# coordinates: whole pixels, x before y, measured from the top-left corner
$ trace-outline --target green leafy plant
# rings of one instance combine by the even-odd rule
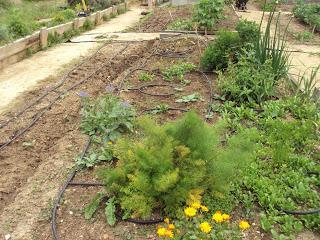
[[[219,87],[226,99],[233,100],[237,102],[253,102],[260,103],[272,96],[274,92],[275,80],[275,75],[273,71],[271,60],[269,60],[262,64],[256,60],[254,56],[250,52],[247,56],[243,56],[239,59],[238,63],[230,63],[228,68],[225,74],[221,72],[219,73],[218,82]]]
[[[308,4],[304,3],[299,3],[293,10],[294,16],[301,20],[302,21],[308,24],[312,27],[313,27],[313,31],[315,30],[320,31],[320,4],[318,3],[312,3]]]
[[[53,22],[56,24],[60,24],[73,19],[76,17],[76,14],[74,10],[70,9],[66,9],[62,11],[56,13],[53,18]]]
[[[184,78],[185,74],[193,71],[197,68],[196,67],[193,63],[178,63],[180,64],[175,64],[169,67],[163,71],[163,75],[164,75],[166,81],[172,81],[176,76],[181,82],[185,83],[188,83],[188,81]]]
[[[114,152],[118,160],[116,167],[109,167],[99,171],[99,175],[105,183],[107,191],[115,196],[124,212],[124,216],[139,217],[145,218],[151,216],[154,211],[162,208],[167,215],[175,215],[180,207],[184,206],[191,191],[198,189],[211,195],[215,192],[227,193],[230,181],[239,168],[243,168],[253,155],[254,145],[253,140],[256,136],[254,129],[244,131],[236,136],[230,138],[224,146],[219,145],[219,137],[223,130],[223,125],[217,124],[215,128],[207,124],[191,111],[185,115],[182,119],[160,126],[148,117],[140,118],[137,124],[138,138],[126,137],[119,139],[115,145]]]
[[[170,24],[169,23],[168,30],[183,30],[190,31],[194,29],[194,22],[193,24],[192,20],[186,19],[177,19],[176,21]]]
[[[81,127],[83,131],[91,136],[95,135],[99,135],[103,137],[105,142],[111,141],[115,141],[120,135],[120,133],[131,131],[133,128],[133,123],[135,112],[133,108],[129,103],[111,95],[107,95],[105,96],[93,101],[86,101],[83,108],[82,113],[83,118],[81,123]]]
[[[169,110],[169,106],[166,104],[159,104],[161,105],[157,105],[154,109],[152,109],[151,113],[154,114],[164,113],[168,111]]]
[[[86,220],[91,219],[97,210],[101,202],[104,197],[104,194],[101,192],[97,194],[91,202],[91,203],[84,208],[84,214]]]
[[[8,41],[9,39],[9,34],[6,28],[4,27],[6,26],[0,26],[0,43],[4,43]]]
[[[152,81],[155,77],[155,75],[151,73],[146,72],[142,72],[139,76],[139,80],[142,81],[147,82]]]
[[[224,0],[214,0],[216,1],[208,0],[200,0],[200,1],[196,6],[194,10],[193,17],[193,22],[194,22],[200,27],[205,29],[206,30],[211,30],[214,26],[217,21],[223,17],[223,13],[224,7],[225,5]]]
[[[201,65],[204,70],[210,71],[218,69],[225,69],[230,61],[233,62],[237,60],[237,54],[240,50],[242,45],[240,37],[238,33],[225,30],[221,30],[223,31],[219,31],[218,36],[216,40],[209,43],[203,54],[201,58]]]
[[[311,41],[314,37],[314,34],[312,32],[306,31],[302,31],[304,32],[300,32],[296,34],[294,34],[294,37],[298,40],[302,42],[307,42]]]
[[[183,96],[179,99],[176,100],[177,103],[188,103],[193,102],[202,101],[204,100],[202,96],[198,93],[194,93],[186,96]]]
[[[116,202],[115,197],[113,197],[111,198],[107,201],[105,209],[105,213],[107,221],[110,226],[114,226],[116,222],[116,215],[115,217],[116,208],[115,204]]]

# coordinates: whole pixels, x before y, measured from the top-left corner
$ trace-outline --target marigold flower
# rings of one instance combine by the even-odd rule
[[[108,141],[108,145],[112,145],[114,143],[112,141]]]
[[[212,218],[215,222],[220,223],[224,221],[223,217],[220,211],[218,211],[214,214],[213,214]]]
[[[175,229],[175,225],[173,224],[169,224],[168,227],[169,230],[174,230]]]
[[[165,223],[169,224],[170,221],[169,218],[165,218],[164,221]]]
[[[174,236],[173,232],[171,230],[167,230],[165,236],[169,238],[173,238]]]
[[[204,222],[200,224],[200,230],[205,233],[210,233],[210,232],[212,229],[211,225],[207,222]]]
[[[184,212],[187,217],[192,217],[196,215],[197,211],[196,209],[191,207],[188,207],[184,209]]]
[[[231,219],[229,218],[231,218],[229,214],[222,214],[222,217],[224,221],[227,221]]]
[[[246,230],[250,228],[250,225],[248,221],[246,221],[242,220],[241,222],[240,220],[239,226],[242,230]]]
[[[201,206],[200,202],[193,202],[191,205],[191,207],[195,209],[199,209]]]
[[[167,232],[167,230],[165,228],[161,227],[159,229],[158,227],[157,233],[159,237],[165,237]]]
[[[203,212],[208,212],[210,210],[205,206],[201,205],[201,207],[200,207]]]

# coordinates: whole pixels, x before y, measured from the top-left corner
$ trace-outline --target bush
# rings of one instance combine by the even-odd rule
[[[104,136],[106,141],[114,141],[119,136],[121,132],[129,131],[133,128],[132,122],[134,118],[135,113],[133,108],[128,102],[122,101],[116,97],[111,95],[107,95],[95,101],[86,101],[83,108],[82,113],[83,119],[81,125],[82,130],[89,135],[97,135]]]
[[[293,12],[295,16],[296,17],[302,21],[310,25],[316,29],[316,30],[320,31],[320,5],[319,3],[316,3],[312,4],[300,4],[295,7],[293,11]]]
[[[8,30],[10,34],[13,38],[17,38],[26,36],[26,35],[30,34],[30,30],[25,23],[20,20],[16,18],[15,18],[11,20],[8,25]]]
[[[221,91],[225,96],[229,100],[233,100],[239,102],[255,102],[260,103],[265,100],[272,96],[274,88],[275,82],[275,75],[273,72],[272,65],[270,60],[262,64],[255,59],[253,55],[249,53],[249,56],[244,56],[240,57],[239,62],[235,64],[233,63],[229,64],[229,66],[225,74],[219,73],[218,84]]]
[[[227,67],[229,61],[234,62],[237,57],[237,52],[239,52],[241,48],[241,41],[240,37],[238,33],[224,30],[218,33],[218,37],[215,41],[211,42],[205,50],[201,58],[201,65],[203,69],[209,71],[217,69],[223,69]]]
[[[11,1],[7,0],[0,0],[0,10],[1,8],[5,9],[9,8],[12,4]]]
[[[224,7],[225,5],[224,0],[214,0],[216,1],[208,0],[200,0],[200,1],[196,6],[194,10],[193,17],[193,22],[197,23],[199,27],[203,27],[206,30],[211,30],[216,22],[223,17],[223,13]]]
[[[260,30],[259,25],[252,21],[242,20],[240,20],[237,25],[236,28],[243,43],[253,43],[257,41],[259,37]]]
[[[164,209],[165,214],[173,216],[177,210],[185,205],[190,193],[194,191],[206,192],[211,195],[217,192],[225,193],[228,189],[228,184],[239,168],[244,167],[251,158],[253,151],[253,130],[249,130],[229,139],[225,147],[219,145],[219,135],[222,131],[221,124],[215,129],[199,118],[194,112],[189,112],[181,119],[162,126],[157,125],[154,121],[146,117],[139,119],[138,124],[141,137],[137,140],[130,137],[126,137],[119,140],[114,147],[114,153],[118,160],[116,167],[103,169],[99,174],[105,183],[108,192],[115,195],[120,204],[125,216],[148,218],[157,209]]]

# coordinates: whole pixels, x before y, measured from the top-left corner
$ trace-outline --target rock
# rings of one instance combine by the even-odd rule
[[[8,235],[5,235],[5,240],[10,240],[11,239],[11,235],[10,234],[6,234]]]

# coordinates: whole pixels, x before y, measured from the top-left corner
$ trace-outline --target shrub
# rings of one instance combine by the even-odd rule
[[[223,17],[223,13],[225,2],[224,4],[224,0],[214,0],[216,1],[208,0],[200,0],[200,1],[196,6],[194,10],[193,17],[193,22],[197,23],[199,27],[203,27],[206,30],[211,30],[216,22]]]
[[[234,62],[237,57],[237,52],[239,52],[241,47],[241,40],[238,33],[224,30],[218,33],[218,38],[214,41],[209,43],[208,47],[205,50],[201,58],[201,65],[203,69],[209,71],[217,69],[223,69],[227,67],[229,61]]]
[[[148,218],[157,209],[164,209],[166,215],[175,215],[176,211],[185,205],[189,195],[193,191],[207,192],[209,194],[216,192],[226,192],[230,181],[239,168],[245,166],[252,156],[253,146],[252,139],[254,135],[251,129],[229,139],[225,147],[219,145],[219,134],[222,130],[221,124],[214,128],[202,121],[195,113],[189,112],[182,119],[160,126],[148,117],[140,118],[138,122],[140,138],[135,140],[131,137],[124,137],[117,142],[114,148],[115,155],[118,159],[116,167],[103,169],[99,174],[105,183],[108,192],[115,195],[120,204],[125,216]]]
[[[257,61],[252,54],[249,53],[249,56],[244,56],[240,57],[239,62],[235,64],[233,63],[229,64],[229,66],[225,74],[220,72],[218,79],[218,84],[221,91],[227,99],[232,100],[239,102],[255,102],[260,103],[265,100],[272,96],[274,88],[275,82],[275,75],[272,68],[271,61],[269,60],[262,64]]]
[[[14,18],[9,22],[8,26],[8,30],[10,34],[13,38],[17,38],[26,36],[26,35],[30,34],[30,30],[25,23],[20,20],[16,18]]]
[[[132,122],[134,118],[135,113],[133,108],[127,101],[122,101],[118,98],[111,95],[107,95],[94,101],[86,101],[83,108],[82,113],[83,118],[82,120],[81,127],[84,132],[89,135],[97,135],[104,136],[104,141],[114,141],[120,134],[122,132],[130,131],[133,127]]]
[[[59,12],[55,14],[53,18],[53,22],[58,23],[63,23],[69,20],[71,20],[75,18],[76,16],[76,12],[71,9],[66,9],[64,10]]]
[[[245,43],[253,43],[257,41],[259,37],[260,29],[259,30],[259,25],[252,21],[242,20],[240,20],[237,25],[236,28],[242,41]]]
[[[316,29],[316,30],[320,31],[320,5],[319,3],[316,3],[312,4],[300,4],[295,7],[293,11],[293,12],[295,16],[296,17],[302,21],[310,25]]]
[[[185,30],[190,31],[194,29],[194,24],[191,20],[187,19],[179,19],[169,25],[168,28],[170,30]]]

